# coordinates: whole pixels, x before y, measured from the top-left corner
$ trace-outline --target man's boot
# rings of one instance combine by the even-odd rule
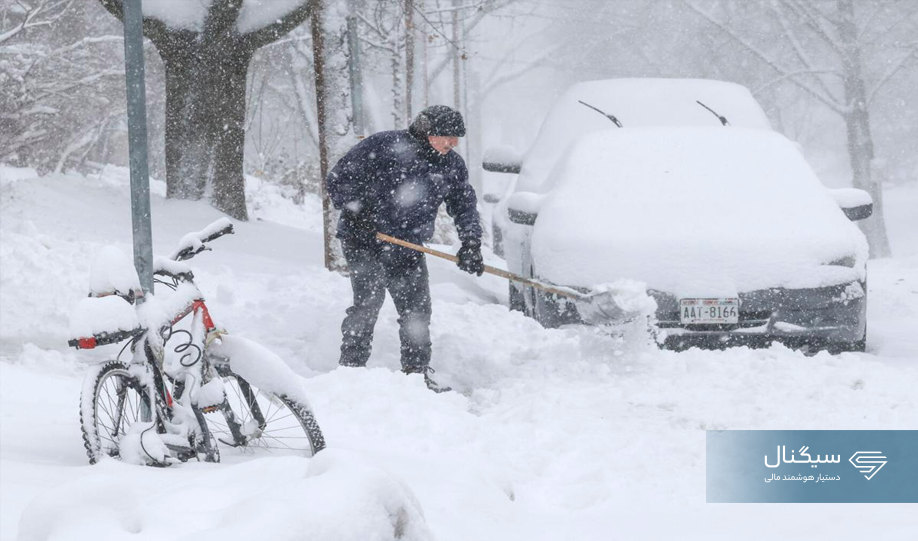
[[[451,387],[438,385],[430,376],[430,374],[435,373],[434,369],[428,366],[407,366],[402,368],[402,372],[406,374],[423,374],[426,385],[431,390],[437,393],[447,392],[452,390]]]

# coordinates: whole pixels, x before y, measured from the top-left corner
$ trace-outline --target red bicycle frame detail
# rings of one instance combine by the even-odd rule
[[[173,325],[192,312],[197,313],[200,311],[202,314],[202,321],[208,333],[216,328],[203,299],[196,299],[171,321]]]
[[[172,319],[171,324],[174,325],[188,315],[192,313],[202,312],[202,321],[207,332],[210,332],[216,328],[203,299],[196,299],[176,316]],[[173,406],[173,398],[170,392],[164,388],[167,404],[171,409]]]

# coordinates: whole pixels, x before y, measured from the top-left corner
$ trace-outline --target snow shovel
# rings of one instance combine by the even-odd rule
[[[484,272],[526,285],[551,294],[572,300],[578,308],[578,313],[583,321],[592,324],[600,324],[619,323],[636,315],[635,311],[625,310],[614,298],[628,292],[616,291],[614,287],[607,290],[585,293],[569,288],[550,285],[515,274],[492,266],[484,265]],[[447,253],[442,252],[377,232],[376,237],[380,240],[451,261],[458,264],[458,257]],[[641,293],[646,299],[646,293]]]

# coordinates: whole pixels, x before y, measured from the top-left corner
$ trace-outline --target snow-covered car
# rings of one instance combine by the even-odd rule
[[[620,80],[576,85],[550,113],[532,149],[523,160],[519,179],[500,205],[507,209],[502,248],[510,271],[559,285],[587,289],[620,279],[640,280],[657,303],[656,319],[669,347],[716,346],[777,341],[833,350],[863,350],[866,336],[866,240],[852,220],[870,216],[870,196],[858,190],[828,190],[820,183],[796,144],[772,130],[760,108],[743,87],[710,81],[673,81],[684,86],[669,91],[672,99],[686,91],[707,89],[704,99],[687,101],[714,122],[704,126],[704,117],[691,117],[692,107],[684,107],[683,124],[664,124],[678,115],[648,106],[652,92],[641,92],[639,101],[648,99],[643,125],[609,109],[612,102],[598,104],[600,95],[585,96],[585,89],[620,88]],[[511,305],[551,327],[580,321],[575,305],[526,287],[511,286]],[[559,125],[569,128],[578,122],[589,123],[560,148],[542,144],[542,136],[559,142]],[[580,101],[604,113],[579,105],[593,116],[571,117]],[[654,80],[645,85],[657,89],[659,98],[670,81]],[[605,120],[603,128],[592,121]]]
[[[645,79],[617,79],[582,82],[571,87],[553,106],[546,117],[535,140],[525,155],[521,157],[513,148],[506,146],[489,148],[484,157],[484,169],[489,172],[519,174],[508,182],[500,182],[494,176],[488,177],[483,198],[490,203],[496,203],[492,217],[493,250],[503,257],[503,238],[515,228],[508,218],[507,200],[516,191],[538,192],[556,163],[575,139],[587,133],[621,126],[625,128],[660,126],[722,126],[721,117],[732,126],[771,130],[771,124],[757,102],[745,87],[727,82],[693,79]],[[503,189],[498,194],[493,191],[495,184]]]

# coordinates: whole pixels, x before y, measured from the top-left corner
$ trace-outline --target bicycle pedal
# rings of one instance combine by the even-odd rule
[[[182,462],[186,462],[191,459],[196,457],[196,451],[189,447],[166,444],[166,446],[169,450],[172,458]]]
[[[241,447],[245,446],[248,442],[247,440],[242,442],[229,442],[221,438],[217,438],[219,442],[220,442],[230,447]]]

